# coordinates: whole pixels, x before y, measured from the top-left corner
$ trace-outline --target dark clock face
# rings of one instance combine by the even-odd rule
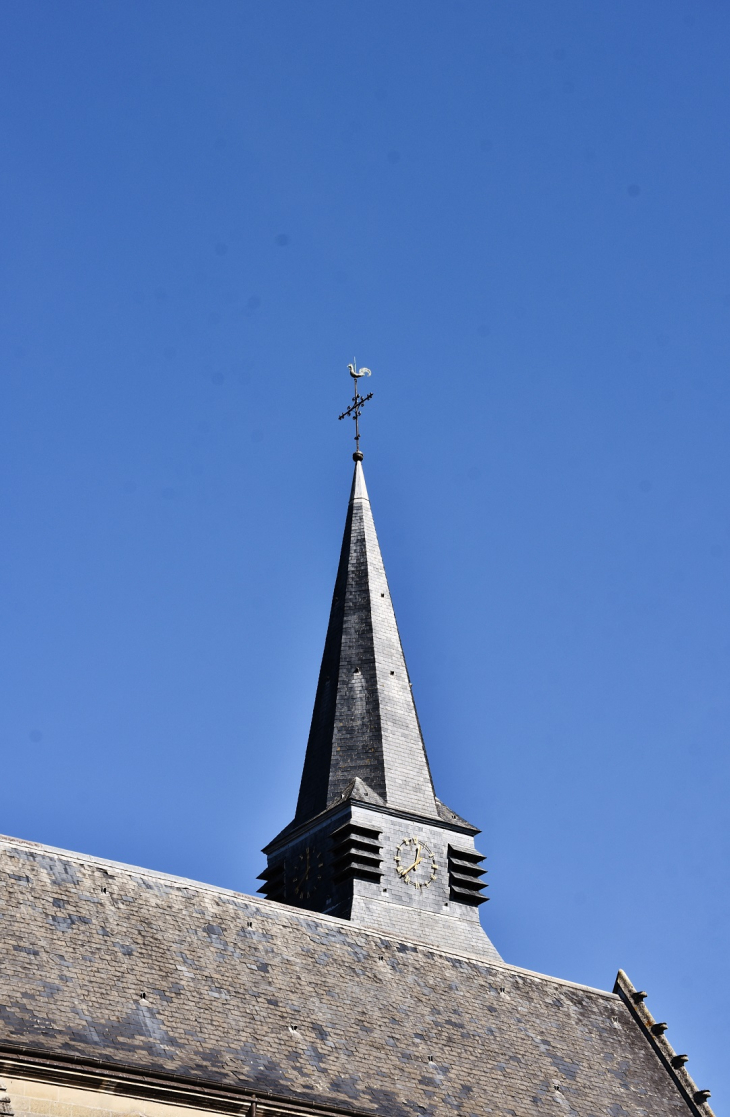
[[[324,865],[322,854],[317,850],[308,846],[295,857],[292,878],[292,884],[294,893],[297,899],[308,900],[319,888],[322,878],[322,872]]]

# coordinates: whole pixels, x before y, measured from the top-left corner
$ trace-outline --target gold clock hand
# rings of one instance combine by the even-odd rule
[[[408,868],[403,875],[407,878],[408,874],[416,869],[420,863],[422,859],[420,855],[420,847],[416,846],[416,856],[412,864]]]

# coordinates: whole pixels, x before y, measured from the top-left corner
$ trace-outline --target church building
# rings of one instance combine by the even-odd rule
[[[0,838],[0,1113],[19,1117],[191,1117],[222,1113],[250,1117],[682,1117],[712,1117],[708,1091],[698,1089],[646,1001],[621,970],[611,992],[516,968],[503,959],[480,922],[487,889],[478,828],[440,800],[433,784],[375,527],[358,443],[342,546],[300,788],[292,822],[268,843],[260,893],[254,896],[13,838]]]

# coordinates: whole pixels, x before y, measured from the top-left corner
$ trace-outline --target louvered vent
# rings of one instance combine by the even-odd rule
[[[488,886],[480,879],[487,871],[479,866],[486,858],[474,850],[462,850],[449,845],[448,850],[448,861],[450,898],[461,903],[477,906],[486,901],[488,897],[480,895],[481,891]]]
[[[285,873],[284,862],[280,861],[278,864],[270,865],[256,878],[264,881],[264,883],[257,891],[264,894],[267,899],[281,901],[285,900]]]
[[[355,878],[378,882],[382,879],[381,832],[349,822],[332,834],[333,878],[336,883]]]

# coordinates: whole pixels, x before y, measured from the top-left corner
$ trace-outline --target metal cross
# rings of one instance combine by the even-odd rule
[[[352,458],[356,461],[363,461],[363,455],[360,450],[359,441],[360,441],[359,420],[361,410],[365,403],[373,397],[372,391],[364,396],[359,393],[359,379],[364,376],[371,376],[371,370],[367,368],[358,369],[355,360],[353,363],[348,365],[348,370],[354,382],[354,394],[352,404],[338,417],[340,421],[347,417],[352,417],[355,422],[355,431],[356,451]]]

